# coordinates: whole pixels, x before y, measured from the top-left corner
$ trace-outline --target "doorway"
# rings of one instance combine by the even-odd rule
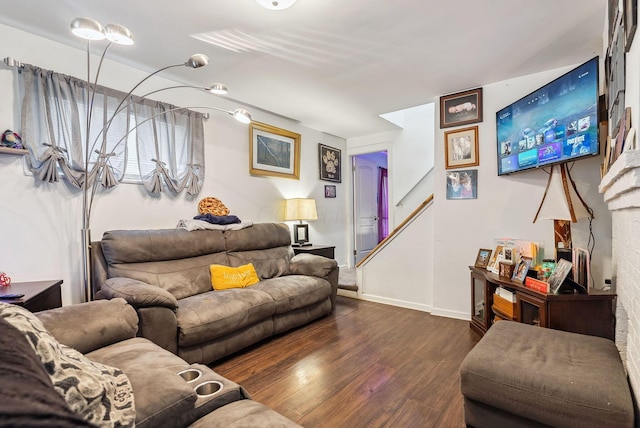
[[[388,168],[388,155],[386,151],[381,151],[370,153],[360,154],[352,156],[353,185],[354,241],[354,264],[358,263],[370,253],[389,233]]]

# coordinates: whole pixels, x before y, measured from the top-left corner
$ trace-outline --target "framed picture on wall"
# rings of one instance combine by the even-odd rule
[[[341,182],[341,150],[323,144],[319,144],[319,161],[320,179],[326,181]]]
[[[625,0],[624,11],[625,40],[625,52],[628,52],[632,43],[636,31],[637,25],[638,16],[637,5],[637,0]]]
[[[444,136],[445,142],[445,168],[450,169],[464,167],[475,166],[479,165],[479,153],[478,130],[478,125],[471,127],[445,132]]]
[[[482,104],[482,88],[475,89],[448,95],[440,97],[440,128],[444,128],[458,126],[475,123],[483,121]]]
[[[326,185],[324,186],[325,190],[325,198],[336,198],[336,186],[334,185]]]
[[[281,177],[282,178],[299,179],[300,175],[300,153],[301,135],[296,133],[258,122],[253,122],[249,125],[250,131],[250,175]]]
[[[477,170],[462,170],[458,171],[451,171],[447,172],[447,178],[446,199],[477,199]]]

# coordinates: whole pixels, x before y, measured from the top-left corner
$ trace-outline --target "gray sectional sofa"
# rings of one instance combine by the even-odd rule
[[[138,319],[135,310],[122,299],[111,299],[72,305],[33,314],[22,308],[0,302],[0,427],[146,427],[247,427],[254,426],[300,428],[297,424],[260,403],[253,401],[241,386],[219,375],[205,365],[189,363],[143,338],[137,337]]]
[[[191,363],[207,364],[269,337],[308,323],[331,312],[335,306],[338,278],[338,267],[335,260],[307,254],[294,255],[288,225],[276,223],[262,223],[238,230],[206,230],[188,231],[181,229],[112,231],[105,233],[101,241],[92,243],[92,280],[95,297],[99,299],[123,298],[136,309],[139,319],[139,334]],[[212,290],[209,266],[215,264],[236,267],[252,262],[260,279],[259,283],[249,287],[224,290]]]

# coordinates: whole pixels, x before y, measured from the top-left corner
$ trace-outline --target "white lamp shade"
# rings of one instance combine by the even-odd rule
[[[293,199],[287,199],[286,201],[285,220],[317,220],[317,213],[315,199],[297,198]]]
[[[74,19],[71,23],[71,30],[73,34],[84,39],[89,40],[102,40],[105,38],[104,29],[102,25],[97,21],[91,18],[83,17]]]
[[[534,221],[541,219],[562,220],[575,222],[579,219],[592,217],[586,205],[575,189],[575,185],[568,172],[565,165],[561,165],[552,167],[547,187]]]

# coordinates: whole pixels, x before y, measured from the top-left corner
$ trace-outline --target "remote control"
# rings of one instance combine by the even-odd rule
[[[5,295],[0,295],[0,299],[4,300],[8,300],[17,299],[24,297],[24,294],[3,294]]]

